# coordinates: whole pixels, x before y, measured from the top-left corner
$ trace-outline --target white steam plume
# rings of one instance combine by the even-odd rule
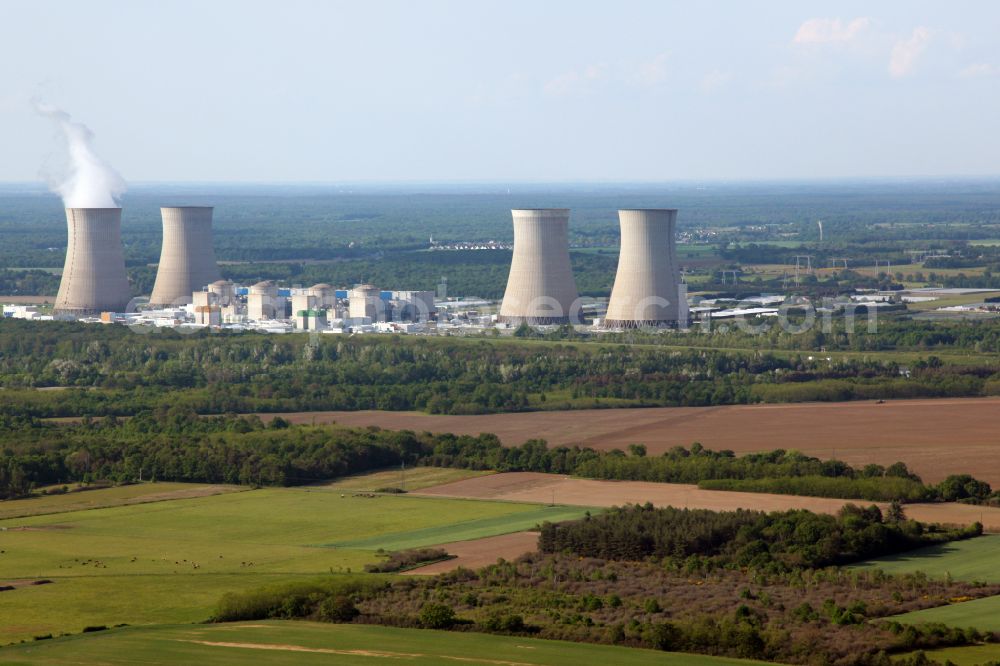
[[[126,191],[126,182],[116,171],[94,152],[91,144],[94,136],[90,129],[81,123],[74,122],[69,114],[56,107],[35,100],[34,105],[37,112],[51,120],[59,130],[66,147],[68,162],[61,175],[46,174],[50,188],[61,196],[65,207],[70,208],[119,208],[118,198]]]

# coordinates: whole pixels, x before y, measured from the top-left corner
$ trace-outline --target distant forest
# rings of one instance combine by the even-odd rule
[[[449,277],[453,295],[497,296],[495,284],[504,282],[509,254],[502,252],[411,254],[428,247],[431,236],[438,242],[512,240],[511,207],[571,207],[570,241],[573,246],[615,248],[618,242],[618,207],[678,207],[680,231],[703,230],[701,240],[724,261],[786,261],[806,242],[822,266],[827,256],[850,254],[862,261],[873,253],[896,262],[903,260],[907,248],[1000,238],[1000,182],[972,181],[944,184],[929,182],[903,183],[710,184],[618,186],[438,186],[394,188],[313,186],[139,186],[124,196],[123,241],[136,293],[148,293],[153,275],[146,266],[159,260],[161,233],[159,205],[183,204],[215,205],[215,245],[219,261],[248,263],[223,269],[228,277],[249,281],[267,277],[305,284],[320,280],[343,285],[367,279],[389,288],[435,288],[443,274]],[[0,185],[0,293],[54,293],[55,279],[9,272],[5,269],[62,268],[66,244],[65,219],[59,199],[38,186]],[[613,251],[604,256],[575,256],[577,276],[583,294],[606,295],[618,255]],[[782,242],[766,249],[726,251],[727,243]],[[818,220],[823,220],[827,246],[818,246]],[[345,265],[303,263],[310,261],[345,261]],[[270,269],[259,262],[279,262]]]

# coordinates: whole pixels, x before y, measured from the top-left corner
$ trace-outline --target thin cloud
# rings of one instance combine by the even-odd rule
[[[897,41],[892,50],[888,67],[889,74],[894,78],[905,77],[911,73],[921,55],[926,49],[931,39],[931,32],[928,28],[921,26],[914,29],[909,38]]]
[[[668,64],[669,58],[669,53],[660,53],[651,60],[640,64],[637,68],[632,78],[634,82],[641,86],[650,88],[655,87],[665,81],[669,73],[669,68]]]
[[[544,91],[548,94],[554,96],[563,96],[577,94],[586,94],[593,90],[594,85],[608,78],[609,69],[607,64],[602,63],[589,65],[580,70],[573,70],[553,78],[544,85]]]
[[[969,65],[958,72],[958,76],[965,79],[988,78],[1000,74],[1000,68],[990,63],[975,63]]]
[[[703,78],[700,85],[701,90],[706,93],[710,93],[715,92],[727,85],[732,77],[730,72],[714,69],[706,74]]]
[[[862,35],[871,26],[871,19],[867,17],[859,17],[845,23],[840,18],[811,18],[802,23],[793,38],[793,42],[797,44],[817,44],[848,43]]]

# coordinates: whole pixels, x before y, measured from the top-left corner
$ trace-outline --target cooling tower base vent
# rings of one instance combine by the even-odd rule
[[[518,326],[525,324],[532,326],[561,325],[571,324],[569,316],[555,317],[515,316],[499,315],[498,322],[509,324],[512,326]]]

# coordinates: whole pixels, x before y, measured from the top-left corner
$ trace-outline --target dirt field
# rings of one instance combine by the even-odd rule
[[[537,550],[538,532],[518,532],[468,541],[448,543],[437,546],[458,557],[407,571],[403,575],[433,575],[453,570],[461,566],[470,569],[476,569],[496,563],[498,558],[512,560],[523,554]]]
[[[52,304],[55,300],[55,296],[23,295],[0,295],[0,303],[7,304]]]
[[[450,497],[516,501],[607,507],[649,502],[655,505],[718,510],[750,509],[768,511],[806,509],[819,513],[835,513],[848,501],[835,499],[783,495],[701,490],[696,485],[643,482],[590,480],[538,473],[505,473],[465,480],[425,489],[416,494]],[[907,516],[921,521],[963,524],[981,521],[989,532],[1000,532],[1000,509],[950,504],[909,504],[904,507]],[[858,504],[872,504],[868,502],[854,501]]]
[[[584,410],[473,416],[435,416],[412,412],[323,412],[281,415],[299,423],[338,423],[350,426],[378,425],[384,428],[464,434],[495,433],[505,444],[517,445],[532,437],[547,439],[551,446],[579,444],[601,449],[624,448],[633,443],[644,443],[653,455],[675,446],[701,442],[705,447],[745,453],[779,448],[794,449],[823,458],[836,457],[855,466],[868,463],[890,464],[902,460],[928,482],[936,482],[953,473],[970,473],[1000,488],[1000,398],[970,398],[966,399],[902,400],[880,404],[866,402],[671,408]]]

